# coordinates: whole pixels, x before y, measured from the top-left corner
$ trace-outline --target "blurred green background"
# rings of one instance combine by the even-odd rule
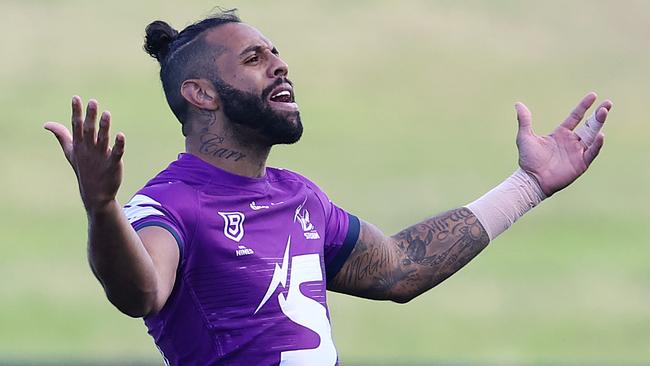
[[[607,140],[601,155],[586,175],[533,211],[487,248],[474,262],[435,289],[406,305],[375,302],[329,294],[334,332],[342,364],[461,364],[504,365],[541,364],[573,365],[594,364],[624,365],[650,364],[650,151],[647,89],[650,85],[650,2],[646,1],[239,1],[162,1],[0,0],[0,139],[0,205],[0,365],[16,359],[29,365],[41,361],[124,364],[128,361],[162,364],[141,320],[125,317],[108,303],[85,258],[85,215],[79,199],[75,179],[54,138],[40,128],[46,119],[68,123],[70,96],[94,97],[113,114],[114,127],[126,133],[125,178],[119,197],[122,203],[184,148],[180,128],[167,107],[158,79],[158,64],[141,50],[144,26],[160,18],[180,28],[210,13],[213,6],[238,7],[243,19],[259,28],[277,45],[290,68],[306,129],[300,144],[274,149],[270,164],[296,170],[316,181],[338,204],[391,234],[428,216],[472,201],[516,169],[514,102],[523,101],[531,108],[537,133],[548,133],[587,91],[594,90],[616,103],[605,129]]]

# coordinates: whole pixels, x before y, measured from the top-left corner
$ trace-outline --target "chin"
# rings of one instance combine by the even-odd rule
[[[294,118],[286,118],[285,120],[286,122],[284,126],[275,126],[264,134],[268,137],[270,145],[287,144],[293,144],[299,141],[303,133],[303,126],[299,114],[296,114]]]
[[[286,119],[292,126],[302,126],[301,120],[299,112],[295,112],[289,114]]]

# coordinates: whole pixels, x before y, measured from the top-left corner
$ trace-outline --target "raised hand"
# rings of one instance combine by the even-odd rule
[[[87,211],[97,211],[103,208],[115,198],[122,179],[122,163],[121,159],[124,152],[125,138],[123,134],[117,133],[113,148],[109,147],[110,112],[106,111],[102,113],[99,123],[99,130],[96,129],[97,123],[98,105],[95,100],[90,100],[87,106],[85,118],[83,114],[81,98],[75,95],[72,99],[72,133],[62,124],[54,122],[47,122],[44,127],[55,135],[63,151],[66,158],[72,167],[77,177],[82,200]]]
[[[525,171],[535,177],[544,193],[549,196],[569,185],[586,171],[598,154],[604,142],[604,136],[600,130],[612,106],[612,101],[606,100],[599,105],[593,115],[581,126],[576,129],[586,112],[598,98],[594,92],[588,94],[582,99],[565,120],[548,135],[544,136],[538,136],[533,132],[531,113],[523,103],[516,103],[516,107],[519,126],[516,142],[519,150],[519,166]]]

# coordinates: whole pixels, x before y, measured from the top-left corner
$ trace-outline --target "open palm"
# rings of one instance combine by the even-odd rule
[[[612,106],[612,102],[607,100],[600,104],[591,118],[583,125],[576,129],[586,112],[595,101],[597,97],[595,93],[588,93],[578,104],[564,121],[549,134],[544,136],[538,136],[533,132],[531,113],[523,103],[517,103],[516,106],[519,128],[516,141],[519,151],[519,164],[522,169],[535,177],[544,193],[549,196],[569,185],[584,173],[598,154],[604,142],[604,136],[600,130]]]
[[[72,133],[60,123],[48,122],[43,127],[52,132],[59,142],[66,158],[72,167],[77,177],[82,200],[87,210],[100,209],[104,205],[114,199],[122,180],[122,163],[121,159],[124,152],[125,140],[124,135],[120,133],[116,135],[114,147],[109,146],[110,112],[103,112],[99,121],[99,130],[97,130],[98,103],[94,100],[90,100],[84,117],[81,98],[75,95],[72,100]]]

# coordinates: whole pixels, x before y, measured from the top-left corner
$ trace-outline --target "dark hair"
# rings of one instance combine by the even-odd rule
[[[214,52],[215,47],[207,47],[203,41],[202,33],[209,29],[229,23],[240,23],[240,19],[236,13],[236,9],[220,10],[218,12],[200,21],[190,25],[179,32],[163,21],[157,20],[149,24],[145,30],[145,37],[144,50],[158,61],[160,65],[160,77],[167,101],[172,111],[183,126],[183,134],[186,135],[185,126],[189,105],[180,92],[180,87],[185,80],[192,78],[210,78],[208,65],[205,64],[207,60],[213,60],[216,55],[210,57],[210,52]]]

